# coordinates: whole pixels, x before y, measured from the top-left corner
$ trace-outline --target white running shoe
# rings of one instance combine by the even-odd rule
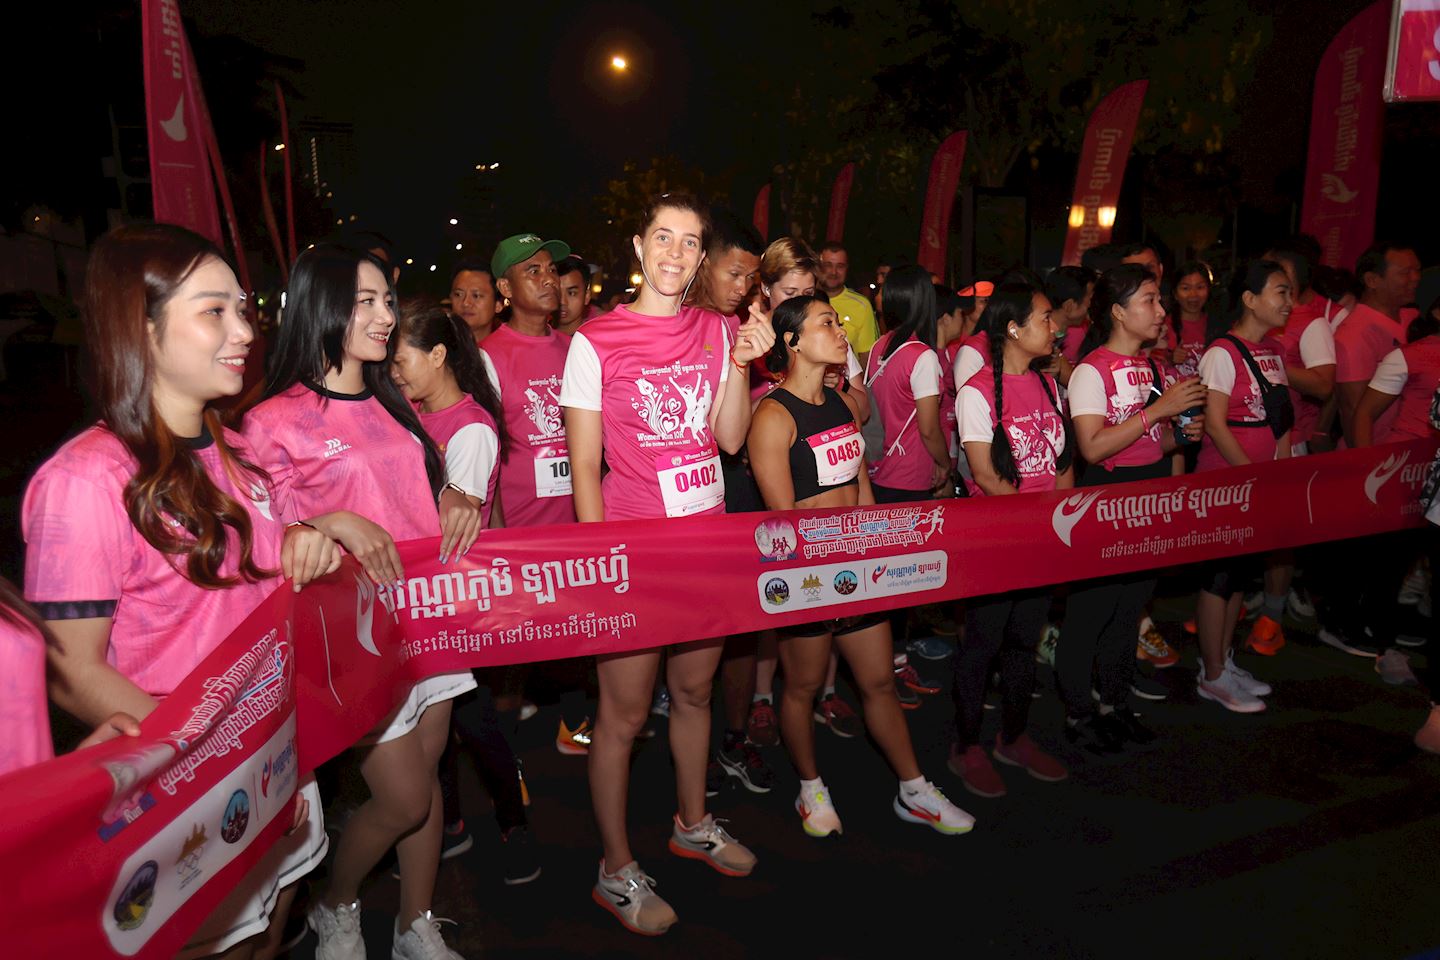
[[[756,856],[726,831],[709,813],[694,828],[687,828],[682,825],[677,814],[674,819],[674,827],[669,844],[670,851],[679,856],[704,862],[726,876],[739,877],[748,876],[753,870],[757,862]]]
[[[440,930],[441,923],[455,924],[453,920],[434,917],[431,911],[427,910],[415,918],[407,929],[402,932],[397,925],[391,953],[392,960],[464,960],[464,958],[446,945]]]
[[[893,800],[894,811],[903,820],[927,825],[939,832],[949,835],[957,835],[969,832],[974,826],[974,818],[949,800],[934,784],[927,780],[919,790],[912,790],[902,786]]]
[[[1257,679],[1247,670],[1237,665],[1234,660],[1233,651],[1227,657],[1225,669],[1236,681],[1240,687],[1252,695],[1258,697],[1269,696],[1273,691],[1270,685]]]
[[[331,909],[318,902],[313,906],[307,916],[308,925],[316,932],[319,941],[315,950],[316,960],[366,960],[366,951],[360,928],[360,904],[358,900],[348,905],[343,904]]]
[[[827,788],[822,781],[817,780],[813,786],[802,784],[795,806],[802,819],[802,827],[807,834],[813,837],[826,837],[832,834],[843,834],[843,828]]]
[[[631,932],[647,936],[657,936],[666,932],[679,919],[670,905],[653,891],[657,883],[641,870],[636,862],[632,861],[613,875],[606,875],[603,860],[599,869],[598,881],[591,894],[595,902],[611,912]]]
[[[1286,606],[1288,612],[1297,619],[1306,620],[1314,618],[1316,611],[1313,601],[1299,590],[1292,588],[1288,593]]]
[[[1214,701],[1234,712],[1243,713],[1257,713],[1266,709],[1266,703],[1256,695],[1249,692],[1231,670],[1225,668],[1215,681],[1205,680],[1205,670],[1202,662],[1197,678],[1197,692],[1200,697]]]

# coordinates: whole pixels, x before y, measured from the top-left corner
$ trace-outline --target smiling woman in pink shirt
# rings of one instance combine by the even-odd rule
[[[26,491],[22,511],[26,544],[26,593],[57,639],[50,653],[51,694],[57,704],[87,724],[100,724],[119,710],[142,720],[276,587],[281,573],[297,588],[339,566],[339,550],[330,538],[307,525],[282,526],[273,506],[286,492],[255,464],[256,456],[242,437],[223,428],[211,402],[241,392],[252,331],[245,315],[245,295],[218,250],[205,239],[175,226],[144,224],[117,228],[96,244],[88,264],[84,316],[87,343],[93,352],[96,402],[102,419],[70,441],[40,468]],[[289,907],[292,884],[319,863],[327,847],[313,780],[298,793],[295,826],[202,925],[181,956],[204,956],[235,948],[229,956],[248,956],[276,910],[272,947]]]
[[[394,542],[441,536],[440,562],[466,552],[479,534],[482,510],[459,484],[447,483],[439,452],[393,380],[394,292],[380,262],[366,252],[321,244],[300,255],[292,269],[285,318],[274,346],[263,401],[245,415],[245,430],[263,467],[288,484],[291,496],[279,506],[286,519],[304,518],[339,541],[377,583],[394,583],[403,577]],[[362,743],[360,767],[372,796],[350,817],[339,839],[327,890],[312,907],[310,921],[319,934],[321,956],[349,956],[363,949],[359,925],[358,886],[389,848],[395,846],[401,874],[395,957],[442,955],[445,948],[430,910],[439,859],[443,814],[437,770],[449,729],[451,700],[477,686],[469,671],[422,679]]]
[[[650,202],[632,244],[644,279],[635,301],[592,320],[574,335],[565,367],[562,394],[577,516],[581,522],[712,515],[725,512],[719,450],[735,453],[743,443],[750,418],[750,401],[745,380],[751,362],[768,351],[775,336],[754,307],[731,345],[721,314],[681,304],[705,254],[708,231],[707,211],[691,196],[667,193]],[[632,744],[647,717],[661,650],[656,648],[597,657],[600,698],[589,756],[591,792],[604,852],[592,897],[634,932],[653,935],[667,931],[677,918],[632,855],[625,823]],[[705,813],[705,783],[710,727],[710,695],[723,641],[718,639],[670,645],[666,679],[671,696],[670,733],[679,801],[669,848],[678,855],[701,860],[727,876],[748,876],[757,859]],[[602,457],[610,470],[601,480]]]

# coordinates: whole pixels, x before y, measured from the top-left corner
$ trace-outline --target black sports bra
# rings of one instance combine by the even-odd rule
[[[864,468],[864,440],[855,423],[853,413],[836,391],[825,387],[823,402],[818,406],[805,402],[783,388],[772,391],[766,398],[780,403],[791,415],[796,425],[796,438],[789,450],[789,460],[795,500],[799,502],[829,490],[858,484],[858,471]]]

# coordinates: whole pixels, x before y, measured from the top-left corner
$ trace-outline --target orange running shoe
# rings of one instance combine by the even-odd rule
[[[1245,641],[1245,647],[1253,652],[1268,656],[1275,656],[1285,645],[1286,641],[1280,624],[1273,619],[1262,614],[1255,621]]]
[[[1152,624],[1148,629],[1140,634],[1137,645],[1136,656],[1138,660],[1148,662],[1158,669],[1170,667],[1178,663],[1179,655],[1168,643],[1158,629]]]
[[[591,725],[588,717],[581,721],[573,730],[569,728],[563,717],[559,721],[556,739],[556,748],[562,755],[581,756],[588,755],[591,739]]]

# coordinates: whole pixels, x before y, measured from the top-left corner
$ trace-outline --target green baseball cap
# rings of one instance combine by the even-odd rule
[[[566,243],[556,240],[544,240],[532,233],[523,233],[506,238],[498,244],[492,256],[491,267],[493,277],[497,280],[503,276],[509,268],[534,256],[542,250],[548,251],[556,263],[570,255],[570,247]]]

